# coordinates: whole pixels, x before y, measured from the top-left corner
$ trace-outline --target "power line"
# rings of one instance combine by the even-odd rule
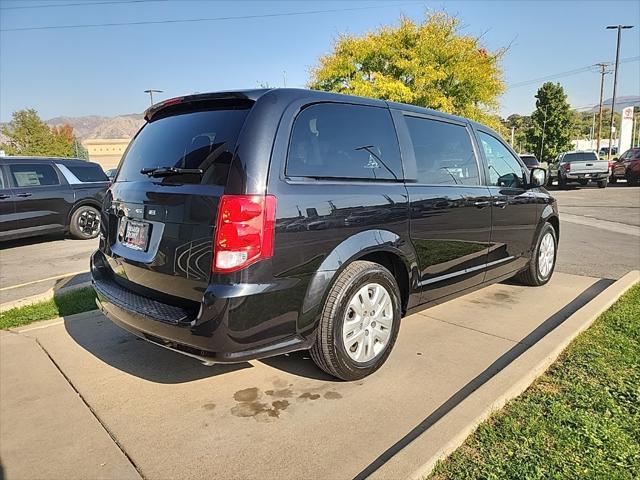
[[[25,9],[48,8],[83,6],[105,5],[120,4],[153,3],[173,1],[174,0],[125,0],[115,1],[110,1],[87,2],[79,3],[52,4],[32,5],[25,5],[4,7],[0,7],[0,10],[21,10]]]
[[[544,81],[560,78],[590,71],[595,71],[594,69],[597,65],[590,65],[563,72],[552,74],[534,79],[518,82],[509,85],[509,88],[514,88],[527,85],[538,83]],[[636,62],[640,60],[640,55],[635,57],[628,57],[620,60],[620,63]]]
[[[261,14],[234,16],[187,19],[173,20],[170,19],[153,21],[119,22],[109,23],[87,24],[64,25],[52,26],[24,27],[0,29],[0,32],[31,31],[36,30],[71,29],[79,28],[106,27],[137,25],[167,24],[189,23],[219,21],[282,17],[312,15],[316,14],[354,11],[415,5],[415,2],[408,2],[404,3],[399,3],[383,5],[374,5],[362,7],[339,8],[333,9],[303,11],[266,14]]]

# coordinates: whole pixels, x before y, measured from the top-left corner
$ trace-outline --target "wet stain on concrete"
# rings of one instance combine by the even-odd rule
[[[288,386],[288,382],[286,380],[282,379],[275,379],[273,382],[274,387],[280,389],[284,388]]]
[[[313,394],[309,392],[305,392],[298,396],[299,399],[304,400],[316,400],[320,398],[320,395],[318,394]]]
[[[341,394],[333,390],[322,392],[323,388],[312,388],[299,394],[292,388],[293,384],[283,383],[290,388],[273,389],[262,392],[256,387],[247,388],[236,392],[233,396],[237,404],[231,408],[231,414],[238,417],[250,417],[260,422],[264,422],[273,421],[280,417],[281,412],[288,409],[293,404],[287,399],[295,397],[296,403],[303,403],[309,401],[314,401],[323,398],[327,400],[334,400],[343,398]],[[215,403],[202,405],[204,409],[211,410],[215,409]],[[269,403],[269,397],[274,400]]]
[[[291,389],[287,388],[288,389],[276,390],[266,390],[265,393],[266,395],[283,398],[289,398],[293,396],[293,391],[292,393]]]
[[[216,406],[216,404],[214,403],[207,403],[203,405],[203,408],[206,410],[214,410]]]
[[[328,391],[324,394],[324,398],[326,399],[333,400],[342,398],[342,395],[337,392],[333,391]]]
[[[253,387],[237,391],[234,395],[234,399],[239,402],[251,402],[257,400],[259,392],[259,388]]]

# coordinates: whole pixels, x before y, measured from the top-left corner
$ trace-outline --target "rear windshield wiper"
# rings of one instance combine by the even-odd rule
[[[148,167],[140,170],[140,173],[156,178],[159,177],[166,177],[175,175],[190,174],[203,174],[203,170],[198,168],[199,169],[191,169],[175,167]]]

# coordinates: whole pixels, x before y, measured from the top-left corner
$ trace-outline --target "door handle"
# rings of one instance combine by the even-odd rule
[[[0,199],[6,199],[11,197],[11,195],[5,194],[0,194]]]
[[[490,202],[488,201],[475,201],[474,204],[477,208],[484,208],[490,205]]]
[[[508,205],[508,201],[504,200],[497,200],[493,202],[493,205],[500,208],[504,208]]]
[[[28,197],[32,196],[32,193],[19,193],[15,195],[18,197]]]

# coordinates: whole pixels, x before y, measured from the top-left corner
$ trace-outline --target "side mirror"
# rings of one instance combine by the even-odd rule
[[[530,174],[530,185],[533,189],[533,187],[538,187],[546,185],[547,175],[547,170],[540,168],[536,167],[531,169]]]

